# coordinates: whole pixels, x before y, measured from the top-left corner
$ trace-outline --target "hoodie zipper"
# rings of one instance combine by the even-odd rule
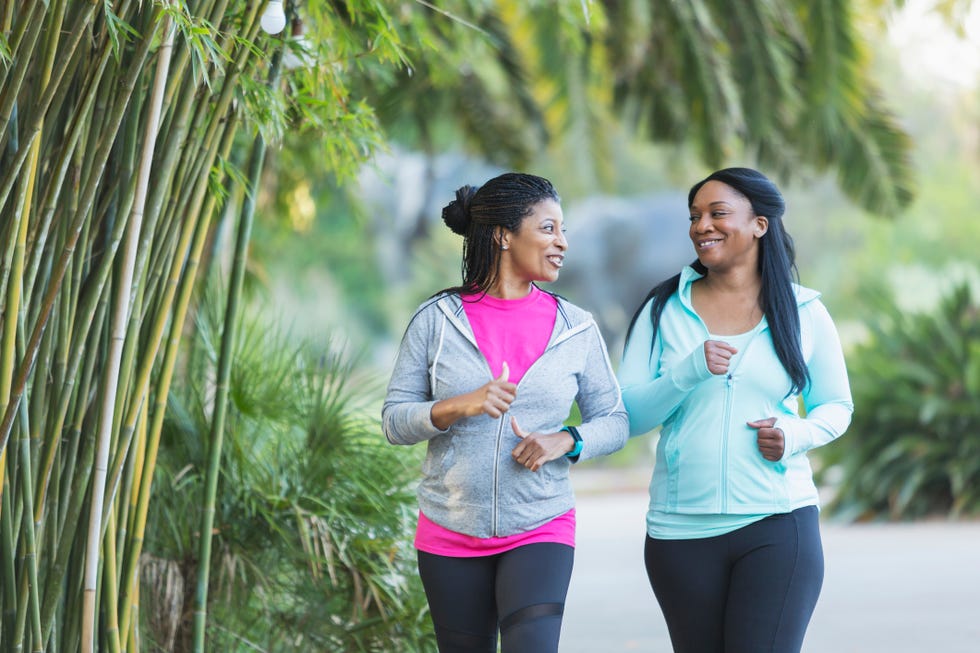
[[[722,443],[721,470],[721,481],[720,485],[721,499],[721,508],[720,512],[723,514],[727,513],[728,507],[728,456],[729,442],[731,430],[731,420],[733,400],[734,393],[733,388],[734,382],[732,369],[727,373],[726,380],[726,398],[724,412],[724,427]]]
[[[499,522],[498,502],[499,488],[499,464],[503,433],[511,415],[507,412],[500,419],[494,453],[494,463],[492,503],[492,516],[493,520],[492,531],[493,536],[497,537]],[[522,383],[527,378],[542,359],[553,349],[571,335],[584,329],[577,327],[573,329],[567,329],[558,337],[548,344],[540,356],[528,368],[517,385],[518,395]]]
[[[721,464],[721,510],[723,514],[727,513],[729,495],[728,480],[729,462],[728,458],[729,450],[729,441],[731,436],[732,426],[731,422],[734,402],[734,374],[745,359],[750,348],[762,329],[757,326],[749,339],[739,353],[737,362],[734,368],[730,368],[726,375],[726,396],[724,414],[724,423]]]
[[[499,419],[494,450],[491,508],[491,532],[494,537],[498,536],[499,527],[499,470],[500,452],[504,428],[508,420],[509,415],[506,413]],[[557,310],[555,328],[557,335],[553,334],[553,340],[550,340],[541,356],[533,362],[517,385],[519,389],[522,382],[545,354],[565,340],[581,331],[591,328],[591,322],[586,322],[573,326],[569,325],[559,302]],[[443,300],[439,300],[439,305],[443,307],[444,314],[455,327],[470,343],[484,362],[486,361],[471,330],[468,330],[453,309]],[[558,331],[558,320],[564,320],[565,330]],[[487,369],[491,379],[496,378],[487,363]]]
[[[499,421],[494,451],[493,472],[492,512],[492,528],[491,530],[493,538],[497,536],[499,523],[499,504],[498,500],[499,492],[499,469],[500,451],[503,429],[507,414],[505,412]]]

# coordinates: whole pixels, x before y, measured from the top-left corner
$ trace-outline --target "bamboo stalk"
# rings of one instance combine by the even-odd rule
[[[116,520],[114,512],[109,518],[103,543],[105,562],[102,570],[104,575],[103,586],[103,592],[106,624],[103,632],[104,642],[99,648],[100,651],[107,647],[110,653],[118,653],[121,649],[120,636],[118,624],[118,604],[116,554]]]
[[[9,624],[13,624],[16,616],[17,586],[17,576],[14,565],[15,549],[13,530],[13,511],[11,505],[8,477],[4,477],[3,481],[4,491],[0,500],[0,544],[0,553],[3,557],[2,563],[3,567],[2,588],[3,603],[4,607],[2,622],[4,626],[0,632],[0,650],[9,651],[13,649],[14,636]],[[6,451],[0,457],[0,467],[6,467]]]
[[[132,285],[138,244],[158,127],[164,88],[169,65],[173,32],[170,28],[170,18],[165,14],[164,20],[154,23],[154,34],[157,29],[165,30],[168,45],[162,49],[144,140],[144,148],[139,167],[136,199],[128,221],[128,236],[123,246],[120,278],[118,282],[112,325],[112,336],[103,377],[104,381],[101,392],[103,397],[93,484],[85,569],[86,576],[83,600],[82,653],[91,653],[95,650],[96,588],[99,573],[100,543],[102,539],[103,510],[115,411],[120,366],[133,293]],[[152,34],[146,40],[152,40]]]
[[[26,573],[22,576],[20,595],[18,601],[18,618],[15,627],[15,643],[23,640],[26,622],[29,618],[32,637],[36,647],[41,642],[40,607],[38,588],[37,563],[35,548],[35,524],[31,517],[33,513],[33,500],[30,453],[30,443],[26,427],[19,432],[19,454],[21,459],[19,463],[21,491],[19,497],[23,505],[24,515],[22,526],[25,552],[23,563]],[[23,416],[27,411],[21,410]]]
[[[213,166],[221,139],[216,138],[221,121],[211,120],[204,141],[209,144],[197,161],[197,173],[190,175],[196,185],[184,210],[190,218],[181,224],[184,228],[176,249],[178,256],[171,261],[171,279],[160,293],[160,304],[170,307],[176,289],[175,274],[179,272],[182,258],[187,251],[194,228],[194,224],[201,212],[201,206],[207,196],[208,185],[206,172]],[[138,397],[142,400],[149,383],[150,375],[166,325],[167,313],[160,311],[150,330],[149,342],[144,348],[144,355],[137,374],[135,384],[140,390]],[[123,426],[120,439],[123,443],[110,475],[110,487],[114,488],[119,477],[137,415],[141,407],[139,403],[133,402]],[[235,95],[236,81],[242,67],[237,65],[227,72],[222,93],[211,114],[226,115]],[[239,61],[243,66],[247,52],[242,48]],[[152,249],[148,243],[144,243],[141,249],[146,250]]]
[[[20,304],[28,224],[28,212],[19,211],[14,222],[16,226],[14,245],[11,258],[10,271],[4,313],[6,318],[3,322],[0,346],[0,414],[5,413],[8,405],[12,385],[13,365],[16,355],[17,317],[20,313]],[[5,465],[0,465],[0,492],[2,492],[5,469]],[[0,460],[4,460],[3,452],[0,448]]]
[[[143,476],[134,517],[134,527],[130,538],[131,548],[128,554],[123,580],[123,594],[138,595],[138,566],[141,553],[147,518],[152,484],[169,392],[186,317],[195,286],[202,251],[206,242],[217,198],[212,195],[208,199],[208,206],[201,212],[202,218],[197,225],[190,253],[182,278],[178,266],[172,269],[169,285],[176,287],[179,279],[179,291],[157,384],[152,422],[148,438]],[[227,123],[220,150],[223,156],[227,157],[233,143],[237,121],[233,115]],[[130,602],[123,604],[124,614],[120,621],[122,630],[127,630],[134,605]]]
[[[31,144],[38,135],[40,124],[58,90],[59,86],[63,79],[64,68],[57,68],[54,72],[51,82],[42,94],[34,108],[34,113],[37,117],[35,122],[27,127],[26,133],[27,138],[21,141],[21,148],[17,151],[24,153],[16,156],[0,178],[0,212],[4,208],[9,192],[20,173],[20,169],[26,159],[29,148],[24,146]],[[99,4],[91,0],[85,3],[77,3],[83,7],[76,17],[76,21],[66,32],[69,37],[62,53],[66,59],[71,57],[86,31],[85,27],[89,24]],[[37,21],[39,30],[42,21]]]
[[[49,317],[69,260],[73,255],[78,236],[94,203],[100,177],[112,148],[113,137],[117,132],[124,116],[127,104],[149,49],[151,39],[145,39],[140,45],[130,63],[130,69],[117,85],[116,103],[108,118],[109,122],[95,156],[94,164],[90,171],[90,179],[81,192],[81,200],[77,214],[68,232],[69,236],[51,274],[48,290],[43,299],[37,320],[22,361],[16,372],[9,402],[0,427],[0,452],[5,448],[14,419],[14,413],[21,400],[28,378],[33,368],[40,340]],[[38,129],[36,125],[31,140],[36,136]],[[102,56],[108,57],[108,47]]]
[[[17,98],[26,77],[32,58],[31,54],[38,40],[44,20],[37,18],[37,13],[45,10],[41,3],[32,3],[26,15],[18,21],[17,26],[12,35],[12,56],[13,66],[8,75],[4,76],[2,90],[0,94],[0,124],[7,125],[11,118],[17,104]],[[7,131],[3,129],[0,133],[0,152],[6,145]]]
[[[72,384],[86,350],[82,345],[91,325],[102,290],[111,270],[112,257],[104,257],[101,268],[94,276],[94,282],[89,285],[90,292],[77,307],[78,318],[76,322],[76,346],[70,349],[72,355],[67,365],[65,377]],[[57,168],[58,183],[52,186],[51,196],[46,203],[46,222],[55,214],[55,207],[61,187],[61,183],[68,172],[71,154],[75,149],[82,134],[86,131],[84,117],[90,113],[97,94],[93,92],[89,92],[79,114],[75,118],[68,136],[69,145]],[[54,438],[44,457],[43,470],[39,476],[40,488],[38,492],[39,502],[42,506],[46,495],[46,487],[53,469],[55,455],[61,438]],[[53,426],[50,432],[59,434],[68,410],[71,394],[63,391],[61,401],[54,412]],[[110,242],[119,242],[122,237],[122,223],[119,229],[110,236]],[[104,58],[99,69],[103,69],[109,58]],[[87,223],[82,229],[90,228]]]
[[[5,308],[6,318],[3,331],[3,362],[0,374],[0,408],[5,410],[10,407],[8,400],[11,388],[12,364],[16,357],[18,331],[23,322],[21,303],[27,228],[36,179],[39,151],[38,143],[33,143],[30,149],[29,158],[30,163],[29,174],[23,179],[18,204],[20,210],[16,212],[18,229],[17,234],[17,243],[14,247]],[[38,635],[36,641],[40,641],[40,611],[37,584],[37,566],[34,522],[32,516],[33,497],[30,487],[20,487],[18,498],[24,516],[20,521],[20,529],[11,528],[11,533],[21,532],[25,551],[20,578],[20,590],[14,604],[17,617],[13,630],[13,642],[22,641],[28,618],[30,622],[32,634]],[[32,468],[30,450],[29,430],[23,425],[18,434],[19,447],[18,486],[32,483]],[[11,553],[17,550],[18,538],[11,540]],[[26,411],[21,410],[22,422]],[[4,468],[0,467],[1,476]]]
[[[70,584],[66,592],[63,587],[64,575],[74,551],[75,536],[85,500],[92,461],[94,457],[94,442],[92,438],[82,439],[84,408],[77,408],[71,432],[66,435],[71,445],[69,460],[73,461],[65,480],[64,501],[65,509],[59,528],[61,537],[53,554],[48,556],[48,576],[42,606],[42,628],[47,647],[54,623],[59,598],[63,590],[70,597],[81,596],[81,575],[72,576],[79,579],[75,584],[79,586],[77,595]],[[88,395],[90,385],[94,383],[94,372],[97,356],[93,354],[87,357],[78,394],[84,398]],[[104,321],[107,310],[105,303],[100,303],[96,312],[95,322],[100,324]],[[99,336],[94,329],[86,346],[93,351]],[[73,610],[69,618],[80,617],[80,610]],[[80,569],[83,561],[77,560],[75,565]],[[76,632],[74,628],[68,627],[65,631]]]
[[[254,141],[248,174],[249,188],[243,203],[231,274],[229,293],[226,307],[215,389],[215,404],[210,439],[203,514],[200,537],[198,577],[195,600],[193,646],[194,653],[203,653],[205,641],[208,587],[215,506],[224,430],[224,421],[227,410],[229,383],[234,348],[235,328],[243,282],[255,205],[255,199],[265,158],[266,142],[260,131]],[[269,75],[269,84],[274,87],[278,83],[282,52],[281,48],[274,53]]]

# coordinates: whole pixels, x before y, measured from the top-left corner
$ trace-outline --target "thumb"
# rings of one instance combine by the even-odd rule
[[[749,422],[746,423],[749,427],[758,429],[761,428],[769,428],[773,426],[776,422],[776,418],[772,417],[763,419]]]
[[[522,430],[519,426],[515,416],[511,416],[511,422],[512,428],[515,434],[522,439],[526,437],[529,433]]]
[[[499,382],[507,382],[509,379],[509,366],[505,360],[502,365],[502,371],[499,377],[495,380]]]

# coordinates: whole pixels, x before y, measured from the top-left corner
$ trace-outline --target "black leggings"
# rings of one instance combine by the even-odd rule
[[[786,514],[774,515],[725,535],[703,539],[661,540],[646,538],[645,561],[649,579],[666,621],[675,653],[800,653],[807,626],[821,590],[824,568],[817,507],[808,506]]]
[[[573,564],[574,549],[567,545],[552,543],[535,543],[494,555],[468,558],[450,557],[418,552],[419,573],[426,593],[440,653],[496,653],[498,628],[501,635],[501,653],[557,653],[564,606]]]

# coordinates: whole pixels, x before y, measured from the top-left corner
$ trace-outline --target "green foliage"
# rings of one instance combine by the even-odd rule
[[[594,70],[603,85],[613,80],[617,106],[631,115],[643,134],[655,140],[695,145],[703,162],[712,168],[752,158],[783,181],[803,170],[835,170],[839,186],[850,199],[867,210],[886,215],[902,210],[913,200],[914,176],[910,161],[911,142],[879,95],[858,30],[857,3],[842,0],[778,2],[737,2],[696,0],[689,2],[600,2],[609,16],[610,27],[594,36],[608,54],[605,66]]]
[[[877,312],[868,324],[872,336],[847,357],[856,413],[846,436],[818,453],[825,466],[821,478],[839,477],[829,511],[846,518],[915,518],[940,514],[955,516],[980,514],[980,394],[980,309],[967,284],[961,284],[944,297],[935,313],[904,313],[894,300],[880,293],[875,305]]]
[[[385,443],[374,415],[381,388],[335,343],[295,343],[294,339],[255,318],[244,318],[236,350],[216,518],[208,612],[209,648],[224,651],[254,650],[279,651],[434,651],[425,602],[415,571],[411,540],[415,499],[410,491],[414,457]],[[148,561],[167,561],[181,572],[185,588],[193,585],[197,526],[207,457],[206,445],[220,332],[217,310],[201,313],[195,337],[189,341],[183,379],[171,394],[147,537]],[[147,624],[166,623],[152,614],[163,602],[160,585],[149,585],[144,577],[142,597]],[[149,635],[164,649],[165,629],[158,626]],[[177,631],[177,651],[190,626],[184,622]],[[175,615],[190,611],[190,593]]]

